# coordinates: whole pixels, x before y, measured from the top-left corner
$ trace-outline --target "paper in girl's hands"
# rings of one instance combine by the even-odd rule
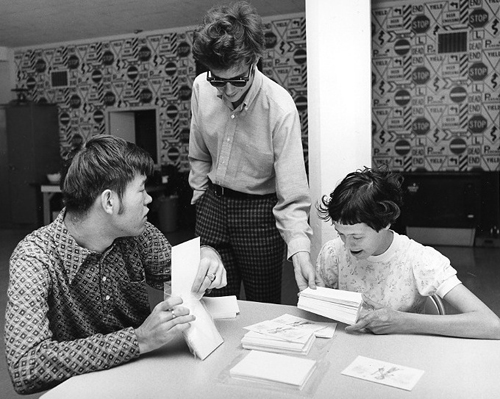
[[[417,369],[368,358],[359,355],[341,374],[362,379],[410,391],[412,390],[425,371]]]
[[[172,265],[171,270],[172,280],[171,285],[172,295],[181,297],[183,301],[182,306],[187,307],[196,318],[191,324],[190,328],[183,332],[187,344],[193,354],[203,360],[207,357],[217,348],[223,343],[223,339],[217,329],[212,318],[206,309],[204,305],[199,299],[191,290],[194,281],[200,264],[200,238],[198,237],[191,240],[175,246],[172,249]],[[166,284],[165,289],[169,289]]]

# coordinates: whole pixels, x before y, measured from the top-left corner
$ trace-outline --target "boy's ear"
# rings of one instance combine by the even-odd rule
[[[116,197],[115,193],[111,190],[107,189],[102,192],[100,196],[101,206],[104,212],[110,214],[114,213],[113,212],[113,207],[115,206],[116,202]]]

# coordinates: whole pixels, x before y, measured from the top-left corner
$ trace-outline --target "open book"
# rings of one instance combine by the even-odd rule
[[[190,328],[183,332],[187,344],[193,354],[203,360],[207,357],[217,348],[223,343],[223,339],[216,327],[210,314],[207,310],[202,302],[192,293],[191,288],[197,273],[200,261],[200,240],[199,237],[175,246],[172,249],[172,265],[171,270],[172,280],[171,284],[172,288],[172,295],[181,297],[183,301],[182,306],[190,309],[190,313],[197,317],[191,324]]]
[[[309,288],[301,291],[298,302],[297,307],[350,325],[355,324],[358,318],[361,307],[363,302],[361,293],[322,287],[317,287],[316,290]]]

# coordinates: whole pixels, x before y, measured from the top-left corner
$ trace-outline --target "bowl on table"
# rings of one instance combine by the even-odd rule
[[[59,173],[54,173],[52,174],[47,174],[47,178],[50,183],[53,184],[59,184],[61,178],[61,174]]]

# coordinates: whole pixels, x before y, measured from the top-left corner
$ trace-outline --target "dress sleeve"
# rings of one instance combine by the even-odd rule
[[[335,250],[334,241],[332,240],[324,244],[319,253],[316,264],[316,270],[320,277],[325,283],[327,288],[338,288],[338,279],[339,269],[338,255]]]
[[[417,243],[419,247],[419,251],[415,251],[415,256],[413,264],[413,271],[419,293],[423,296],[430,296],[436,294],[443,296],[452,288],[460,282],[456,276],[457,272],[451,265],[449,259],[433,248],[426,246]]]

